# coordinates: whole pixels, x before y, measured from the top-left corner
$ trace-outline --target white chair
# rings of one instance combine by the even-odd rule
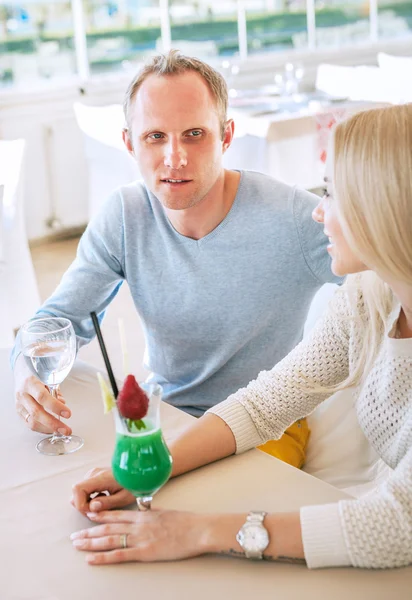
[[[343,97],[356,101],[397,104],[412,100],[412,87],[411,83],[412,71],[412,58],[390,56],[379,52],[378,57],[379,66],[344,66],[328,64],[320,64],[317,70],[316,89],[335,97]]]
[[[4,245],[3,222],[3,205],[4,185],[0,185],[0,348],[10,347],[13,342],[13,334],[12,329],[10,326],[9,310],[5,288],[5,264],[3,252]]]
[[[85,154],[88,166],[89,184],[89,218],[93,217],[98,211],[105,200],[113,190],[139,178],[140,174],[136,162],[128,153],[122,141],[122,130],[124,126],[124,118],[121,105],[111,105],[102,107],[90,106],[79,103],[74,103],[74,110],[78,125],[83,134]]]
[[[1,256],[0,273],[0,347],[10,347],[13,337],[13,332],[32,316],[40,304],[40,298],[28,244],[24,222],[22,190],[23,164],[25,141],[21,140],[5,141],[0,139],[0,183],[3,187],[2,201],[0,205],[0,252]]]
[[[394,103],[403,103],[412,102],[412,56],[407,57],[401,56],[395,56],[380,52],[377,56],[378,63],[381,70],[385,75],[388,85],[392,91],[392,99]]]

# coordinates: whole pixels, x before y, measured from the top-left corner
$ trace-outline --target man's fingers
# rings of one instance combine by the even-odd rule
[[[52,433],[56,431],[69,435],[71,432],[71,428],[46,411],[41,405],[34,400],[32,396],[26,393],[18,393],[18,399],[19,401],[17,410],[21,414],[23,414],[19,407],[25,407],[24,419],[31,430],[43,433]],[[26,416],[28,412],[30,416]]]
[[[63,396],[59,386],[56,389],[56,395],[58,400],[64,404],[66,404],[66,402]],[[49,392],[50,392],[50,390],[49,386],[45,386]]]
[[[25,392],[32,396],[34,400],[44,407],[47,412],[62,416],[64,418],[69,418],[71,415],[71,411],[65,404],[58,399],[53,397],[49,392],[46,386],[34,377],[30,377],[27,381],[25,388]]]
[[[43,433],[51,433],[48,428],[43,426],[42,424],[37,422],[31,417],[30,412],[26,408],[22,402],[17,405],[17,412],[22,419],[29,428],[38,432]]]

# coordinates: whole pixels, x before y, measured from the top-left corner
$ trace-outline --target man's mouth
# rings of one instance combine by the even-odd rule
[[[188,183],[192,180],[184,179],[178,179],[166,178],[162,178],[161,181],[162,183],[175,184],[183,184]]]

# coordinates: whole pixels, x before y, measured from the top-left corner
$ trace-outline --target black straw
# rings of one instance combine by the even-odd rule
[[[108,374],[111,385],[115,399],[117,399],[118,395],[118,388],[114,376],[105,345],[102,335],[99,323],[95,312],[91,312],[90,314],[98,340],[103,357]]]

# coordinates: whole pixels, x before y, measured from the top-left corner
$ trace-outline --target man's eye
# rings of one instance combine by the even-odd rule
[[[192,137],[198,137],[202,135],[202,131],[200,130],[193,130],[188,134]]]
[[[158,133],[154,133],[147,136],[151,139],[153,139],[157,140],[162,138],[163,137],[162,134]]]

